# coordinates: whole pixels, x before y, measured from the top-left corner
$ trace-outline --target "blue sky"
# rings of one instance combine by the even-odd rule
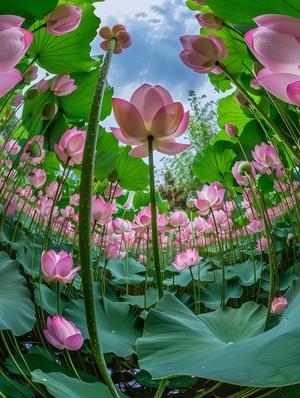
[[[97,16],[101,18],[101,26],[106,25],[110,27],[117,23],[123,23],[132,37],[132,45],[121,54],[113,57],[109,78],[110,84],[114,86],[115,92],[114,96],[129,100],[133,91],[144,83],[159,84],[168,90],[175,101],[180,101],[188,108],[188,91],[193,88],[199,96],[206,94],[210,99],[215,99],[214,91],[206,76],[195,73],[183,64],[179,57],[182,48],[179,37],[186,34],[199,34],[199,26],[194,16],[195,12],[190,11],[185,5],[185,1],[177,0],[107,0],[100,3],[95,3]],[[100,38],[93,43],[93,52],[100,54],[99,47]]]

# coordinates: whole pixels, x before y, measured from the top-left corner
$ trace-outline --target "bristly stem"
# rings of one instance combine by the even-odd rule
[[[119,398],[119,395],[109,374],[105,361],[101,345],[100,337],[101,333],[98,329],[96,317],[96,307],[93,282],[92,249],[91,222],[91,206],[93,190],[93,183],[94,167],[96,148],[99,125],[98,125],[100,113],[103,101],[106,83],[109,67],[116,42],[113,38],[110,43],[105,57],[100,72],[91,109],[84,152],[82,166],[82,176],[80,189],[79,236],[80,254],[82,274],[82,283],[85,301],[86,317],[90,340],[91,345],[96,362],[104,380],[114,398]]]
[[[163,291],[161,271],[160,263],[159,248],[158,242],[157,223],[156,207],[155,188],[154,170],[153,149],[153,137],[148,135],[149,167],[150,189],[151,218],[152,236],[153,255],[154,259],[155,273],[158,290],[159,300],[164,296]]]

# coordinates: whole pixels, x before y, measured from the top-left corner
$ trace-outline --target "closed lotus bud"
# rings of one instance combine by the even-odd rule
[[[187,201],[187,205],[190,210],[193,210],[194,206],[194,201],[195,200],[191,199]]]
[[[237,139],[239,135],[239,131],[237,127],[238,126],[236,126],[232,124],[227,123],[225,126],[225,129],[228,136],[232,138],[236,138]]]
[[[34,158],[35,157],[40,157],[42,153],[42,150],[40,144],[36,141],[32,141],[28,146],[26,152],[29,156]]]
[[[36,66],[31,66],[24,74],[23,76],[25,84],[26,83],[28,83],[32,81],[37,77],[38,71],[38,67]]]
[[[203,12],[195,15],[196,18],[198,22],[201,27],[216,31],[218,31],[222,29],[224,20],[218,17],[212,12]]]
[[[252,79],[250,82],[250,86],[252,89],[259,90],[262,88],[261,84],[258,83],[256,79]]]
[[[248,101],[244,96],[244,95],[239,92],[235,94],[235,98],[237,102],[241,107],[245,108],[249,108],[250,105]]]
[[[58,107],[54,102],[50,102],[45,104],[42,111],[41,118],[43,120],[51,120],[55,115],[57,113]]]
[[[27,99],[32,100],[37,96],[38,92],[35,88],[28,90],[26,95]]]
[[[295,238],[296,238],[294,234],[290,233],[289,232],[287,239],[287,243],[290,247],[291,246],[294,244],[295,240]]]
[[[249,162],[245,161],[243,162],[241,162],[238,167],[238,172],[241,176],[245,176],[246,174],[249,175],[252,173],[251,164],[250,166]]]
[[[117,182],[118,178],[117,172],[115,170],[109,173],[107,178],[109,182]]]

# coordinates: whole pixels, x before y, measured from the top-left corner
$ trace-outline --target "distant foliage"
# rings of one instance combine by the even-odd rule
[[[168,172],[174,180],[178,190],[182,191],[181,196],[185,201],[189,198],[195,196],[195,191],[201,189],[201,184],[198,178],[192,174],[191,168],[193,159],[198,152],[204,149],[217,134],[219,130],[217,123],[217,116],[216,112],[217,106],[217,102],[213,101],[206,101],[206,95],[198,97],[194,91],[190,89],[188,98],[190,105],[190,120],[188,129],[185,135],[185,139],[192,144],[190,148],[175,156],[171,157],[166,157],[162,159],[164,165],[162,179],[163,179]]]

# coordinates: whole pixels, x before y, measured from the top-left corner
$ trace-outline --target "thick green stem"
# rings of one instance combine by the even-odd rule
[[[159,299],[163,298],[163,290],[161,272],[160,261],[158,240],[157,225],[156,205],[155,188],[154,170],[153,149],[153,137],[148,135],[149,167],[150,187],[151,220],[153,256],[154,258],[155,272],[158,290]]]
[[[278,137],[284,144],[290,152],[294,158],[300,161],[300,155],[290,143],[286,138],[280,129],[266,113],[262,109],[254,100],[243,87],[227,70],[223,64],[219,63],[216,65],[221,68],[225,74],[229,79],[238,89],[242,93],[249,103],[257,113],[261,117],[262,117],[269,126],[276,134]]]
[[[91,345],[96,362],[101,373],[114,398],[119,398],[119,394],[115,387],[107,369],[101,345],[100,338],[101,331],[98,331],[96,316],[96,309],[93,282],[92,251],[91,220],[91,200],[93,192],[93,183],[94,165],[98,132],[99,127],[98,123],[101,110],[109,67],[116,41],[112,39],[103,62],[96,88],[93,102],[91,110],[82,164],[82,176],[80,190],[79,235],[80,255],[82,271],[82,283],[85,300],[86,317],[90,340]]]
[[[161,380],[159,387],[154,397],[155,398],[160,398],[162,395],[166,386],[167,380],[168,379],[165,379]]]

